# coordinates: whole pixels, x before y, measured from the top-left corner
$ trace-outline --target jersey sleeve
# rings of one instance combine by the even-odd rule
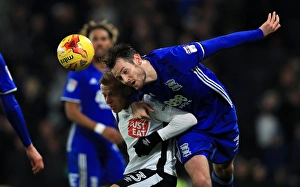
[[[168,124],[167,126],[159,130],[158,129],[158,133],[162,139],[164,141],[171,138],[176,136],[185,131],[197,123],[197,121],[196,117],[192,114],[167,105],[161,103],[157,100],[148,95],[144,95],[143,101],[149,104],[155,111],[152,113],[150,113],[150,116],[160,121],[167,122]]]
[[[151,52],[148,56],[151,58],[151,56],[155,56],[155,60],[160,63],[171,63],[179,72],[186,73],[197,66],[203,59],[212,55],[218,51],[224,49],[231,48],[247,42],[254,41],[261,39],[264,37],[263,33],[261,29],[255,29],[257,30],[242,31],[222,36],[199,42],[194,42],[182,45],[175,46],[158,49]]]
[[[0,94],[7,94],[16,91],[17,89],[14,82],[13,81],[12,77],[0,52]]]
[[[186,44],[158,49],[153,51],[145,57],[147,58],[148,55],[151,59],[151,57],[155,56],[155,60],[160,63],[171,63],[175,69],[176,68],[179,72],[185,73],[189,71],[199,64],[199,62],[203,59],[204,55],[204,51],[202,47],[199,43],[194,42]]]
[[[3,95],[0,95],[0,96],[5,114],[8,120],[15,130],[20,138],[24,146],[27,147],[32,143],[27,129],[25,121],[23,115],[22,111],[18,103],[13,94],[7,94]]]
[[[80,73],[76,72],[72,72],[70,71],[68,75],[67,79],[62,96],[61,95],[61,100],[63,101],[67,101],[76,103],[80,103],[81,101],[81,83],[80,85],[81,79],[82,77]]]
[[[203,48],[204,54],[204,58],[208,57],[220,50],[223,49],[231,48],[247,42],[255,41],[263,38],[265,36],[264,35],[261,29],[255,29],[257,30],[242,31],[214,38],[208,40],[202,41],[198,44]]]

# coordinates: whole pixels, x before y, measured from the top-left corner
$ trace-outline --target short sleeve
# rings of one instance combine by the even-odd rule
[[[14,82],[9,70],[5,63],[5,62],[1,54],[0,55],[0,94],[7,94],[16,91],[17,89]]]

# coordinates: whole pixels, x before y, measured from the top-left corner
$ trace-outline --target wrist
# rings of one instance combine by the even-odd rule
[[[34,148],[34,147],[32,143],[28,146],[24,148],[27,150],[35,149]]]
[[[158,143],[163,141],[158,132],[156,131],[154,132],[148,136],[148,137],[150,141],[150,142],[154,142]]]
[[[106,127],[105,125],[101,123],[97,123],[94,129],[94,133],[95,132],[101,135],[102,135],[104,130]]]

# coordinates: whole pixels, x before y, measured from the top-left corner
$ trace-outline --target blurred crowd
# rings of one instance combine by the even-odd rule
[[[16,96],[23,110],[29,132],[33,142],[44,158],[45,170],[35,177],[30,170],[30,164],[25,154],[24,148],[0,110],[0,184],[16,187],[63,187],[68,186],[66,166],[66,140],[70,124],[64,115],[64,109],[60,99],[65,82],[67,71],[59,63],[56,57],[56,49],[61,39],[70,34],[78,32],[86,21],[93,20],[98,21],[106,19],[114,24],[119,28],[120,34],[119,42],[129,43],[142,54],[149,52],[153,49],[168,46],[203,40],[237,31],[256,29],[267,19],[267,14],[275,10],[280,16],[282,28],[271,36],[262,40],[219,52],[214,56],[203,61],[204,64],[214,71],[230,93],[238,111],[239,123],[241,133],[240,151],[235,163],[235,181],[237,187],[295,187],[300,186],[300,57],[300,35],[300,16],[299,12],[300,2],[296,0],[285,1],[281,0],[142,0],[52,0],[45,1],[30,0],[0,0],[0,51],[5,59],[18,88]],[[181,166],[178,172],[186,177]]]

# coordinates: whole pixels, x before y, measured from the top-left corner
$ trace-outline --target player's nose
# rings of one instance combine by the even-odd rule
[[[130,84],[131,82],[130,78],[127,76],[123,76],[123,78],[122,78],[125,84]]]
[[[107,104],[110,104],[112,101],[113,100],[109,97],[105,97],[107,98],[105,99]]]

